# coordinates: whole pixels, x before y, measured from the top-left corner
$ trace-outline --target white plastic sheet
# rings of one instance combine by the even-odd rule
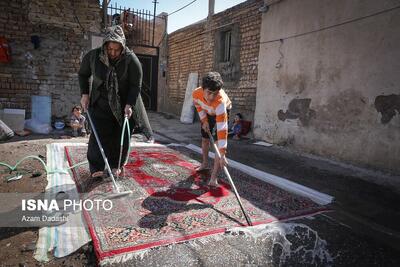
[[[197,88],[198,80],[198,73],[190,73],[188,79],[187,87],[186,88],[185,97],[182,109],[180,120],[182,123],[191,124],[193,123],[194,117],[194,107],[193,103],[192,92]]]

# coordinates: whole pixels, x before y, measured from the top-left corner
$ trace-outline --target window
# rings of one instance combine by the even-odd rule
[[[240,30],[238,24],[233,24],[226,26],[222,27],[217,31],[215,31],[214,40],[214,66],[215,70],[219,72],[223,79],[225,84],[231,82],[237,82],[240,77],[240,35],[239,37]]]
[[[222,48],[221,55],[221,61],[224,62],[229,62],[231,59],[231,50],[232,38],[232,34],[231,30],[223,32],[222,31],[221,38],[221,50]]]

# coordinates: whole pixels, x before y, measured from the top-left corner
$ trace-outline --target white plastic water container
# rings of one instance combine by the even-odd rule
[[[7,108],[3,110],[3,116],[2,114],[3,119],[2,119],[5,124],[15,132],[16,131],[21,131],[24,129],[25,119],[25,110],[23,109],[9,109]]]
[[[31,100],[32,116],[31,115],[32,120],[39,122],[44,124],[51,125],[51,97],[49,96],[32,96]]]

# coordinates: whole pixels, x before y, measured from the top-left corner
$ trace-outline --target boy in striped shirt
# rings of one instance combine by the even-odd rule
[[[209,72],[202,78],[202,86],[194,90],[193,95],[193,101],[200,118],[201,122],[202,148],[202,164],[196,171],[201,171],[208,168],[208,155],[210,143],[208,132],[212,133],[215,125],[217,129],[217,145],[221,155],[221,158],[215,158],[214,165],[211,175],[211,178],[208,184],[214,187],[218,186],[218,182],[217,177],[219,169],[227,165],[227,161],[225,156],[227,148],[228,122],[228,113],[232,106],[231,102],[229,98],[222,88],[223,82],[219,72]]]

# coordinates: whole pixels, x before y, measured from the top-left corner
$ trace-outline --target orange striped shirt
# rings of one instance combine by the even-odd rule
[[[231,101],[223,89],[220,89],[218,94],[212,103],[208,103],[204,98],[203,87],[198,87],[200,88],[195,89],[192,94],[193,98],[193,102],[199,115],[201,121],[204,122],[207,120],[207,114],[211,116],[216,116],[217,134],[217,142],[218,148],[221,154],[225,154],[227,147],[228,125],[227,109],[231,109],[232,105]]]

